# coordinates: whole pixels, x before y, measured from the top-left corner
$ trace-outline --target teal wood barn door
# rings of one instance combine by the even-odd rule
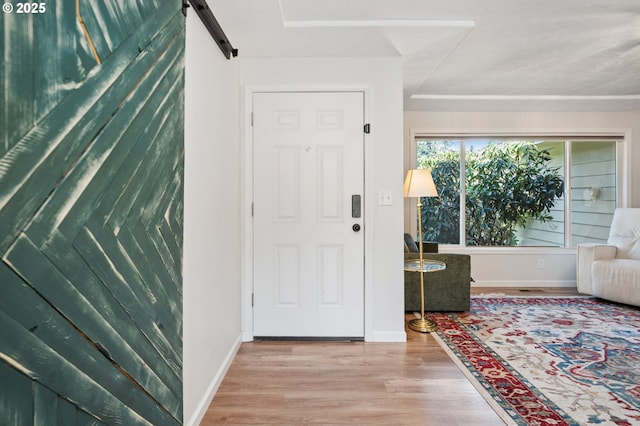
[[[50,0],[40,3],[4,3],[0,24],[2,52],[0,78],[0,425],[142,424],[169,425],[183,423],[182,380],[182,260],[184,124],[184,53],[185,19],[181,12],[181,0]]]

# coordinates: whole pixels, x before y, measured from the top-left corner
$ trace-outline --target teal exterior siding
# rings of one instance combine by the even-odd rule
[[[4,60],[0,72],[0,421],[11,425],[138,424],[169,425],[183,423],[182,355],[182,270],[184,146],[184,63],[185,19],[181,12],[182,2],[175,0],[81,0],[48,0],[43,14],[0,14],[0,34]]]
[[[616,160],[616,142],[593,142],[587,146],[581,146],[575,147],[572,153],[572,217],[572,240],[574,245],[582,243],[607,243],[614,211],[617,205],[616,192],[617,171]],[[591,186],[599,188],[600,192],[595,200],[591,200],[585,192]]]
[[[571,180],[565,195],[557,200],[550,213],[553,218],[550,222],[531,221],[518,233],[523,245],[554,246],[564,247],[565,243],[565,197],[570,195],[571,207],[571,247],[583,243],[606,243],[614,211],[617,205],[616,194],[616,145],[619,141],[611,140],[571,143]],[[552,156],[552,167],[558,167],[561,174],[565,175],[564,154],[564,142],[552,142],[541,147],[549,150]],[[589,199],[587,189],[594,186],[600,190],[596,199]]]

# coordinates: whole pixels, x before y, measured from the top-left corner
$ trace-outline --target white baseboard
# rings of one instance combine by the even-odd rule
[[[366,336],[365,341],[370,342],[380,342],[378,343],[389,342],[394,343],[396,342],[401,343],[406,342],[407,338],[405,331],[400,331],[398,332],[373,332],[370,336]]]
[[[471,283],[471,287],[487,287],[504,288],[508,287],[513,288],[556,288],[560,287],[565,288],[576,288],[576,280],[521,280],[517,281],[497,280],[479,281],[477,280]]]
[[[211,403],[235,357],[239,349],[242,342],[242,335],[239,335],[232,346],[223,363],[214,377],[206,392],[203,395],[192,416],[185,424],[188,426],[195,426],[199,425],[205,415],[207,410]]]
[[[242,335],[242,341],[245,342],[250,342],[254,340],[254,338],[252,330],[248,331],[247,330],[243,330]]]

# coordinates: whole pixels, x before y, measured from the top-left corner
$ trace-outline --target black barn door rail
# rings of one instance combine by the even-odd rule
[[[207,3],[206,0],[189,0],[188,3],[184,0],[182,10],[185,17],[190,3],[193,8],[212,36],[227,59],[238,56],[238,50],[234,49],[219,23],[217,21]]]

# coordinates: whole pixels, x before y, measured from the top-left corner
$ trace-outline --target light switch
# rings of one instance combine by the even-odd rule
[[[393,205],[393,199],[391,191],[378,191],[378,205],[384,205],[388,206]]]

